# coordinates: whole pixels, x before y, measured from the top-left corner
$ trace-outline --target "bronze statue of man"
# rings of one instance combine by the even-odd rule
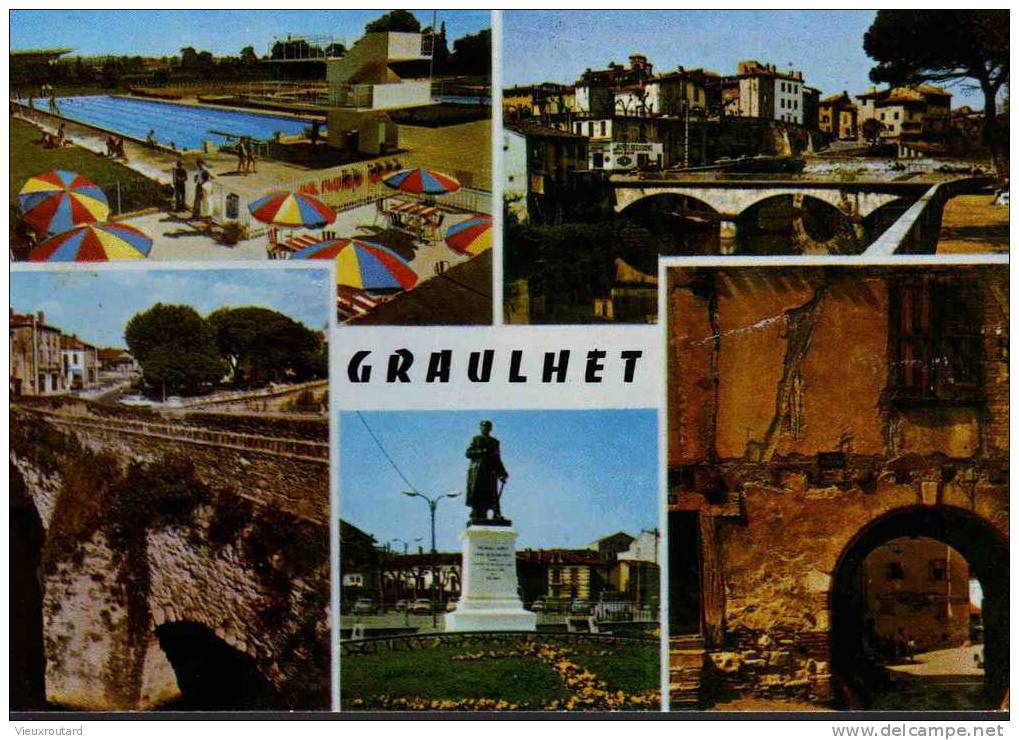
[[[489,509],[493,512],[492,520],[502,520],[500,504],[500,482],[504,483],[508,479],[508,474],[501,460],[499,440],[491,436],[492,422],[487,419],[480,422],[480,434],[473,437],[466,451],[466,457],[471,461],[468,469],[466,503],[471,508],[471,522],[490,521],[487,516]]]

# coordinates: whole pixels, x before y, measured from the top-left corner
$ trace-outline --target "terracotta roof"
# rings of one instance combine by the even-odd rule
[[[840,102],[844,100],[845,101],[852,105],[850,97],[846,91],[826,97],[821,100],[821,104],[827,104]]]
[[[384,569],[404,567],[430,566],[433,562],[433,556],[430,552],[426,551],[422,553],[411,553],[405,554],[397,552],[390,552],[383,555],[382,565]],[[453,553],[439,552],[434,555],[434,563],[438,565],[460,565],[462,560],[462,553]]]
[[[101,362],[108,362],[116,360],[126,353],[122,350],[114,348],[99,348],[97,352],[98,357]]]
[[[506,128],[529,137],[561,139],[571,139],[586,140],[586,137],[570,132],[550,128],[527,122],[514,122],[506,124]]]
[[[927,85],[902,85],[879,90],[875,89],[855,95],[858,99],[863,100],[872,98],[879,102],[900,102],[921,101],[925,100],[925,96],[938,96],[951,97],[951,93],[943,88]]]
[[[83,341],[75,335],[62,335],[61,340],[61,349],[77,350],[92,349],[96,349],[95,346]]]
[[[517,559],[535,563],[548,564],[577,565],[585,565],[596,566],[605,565],[605,561],[596,551],[588,549],[551,549],[529,550],[517,551]]]

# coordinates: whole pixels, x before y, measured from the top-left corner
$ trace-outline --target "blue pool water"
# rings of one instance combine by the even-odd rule
[[[302,134],[311,125],[311,121],[248,112],[110,96],[85,96],[57,98],[58,111],[62,116],[138,139],[144,140],[150,130],[154,130],[156,139],[165,147],[173,142],[178,149],[201,149],[203,141],[213,141],[217,146],[230,141],[223,133],[248,136],[261,140],[271,140],[277,131],[286,136]],[[36,107],[46,111],[48,107],[46,100],[36,100]]]

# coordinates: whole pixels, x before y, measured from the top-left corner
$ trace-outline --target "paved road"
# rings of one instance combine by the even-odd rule
[[[984,670],[978,667],[978,662],[973,658],[978,655],[981,665],[983,660],[983,645],[967,646],[916,654],[914,662],[887,667],[894,674],[902,674],[916,676],[983,676]]]

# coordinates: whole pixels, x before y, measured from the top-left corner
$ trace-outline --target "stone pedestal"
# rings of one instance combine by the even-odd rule
[[[515,548],[516,533],[511,527],[486,524],[470,524],[462,535],[463,549],[461,595],[455,610],[445,616],[445,631],[536,631],[536,615],[524,609],[518,594]]]

